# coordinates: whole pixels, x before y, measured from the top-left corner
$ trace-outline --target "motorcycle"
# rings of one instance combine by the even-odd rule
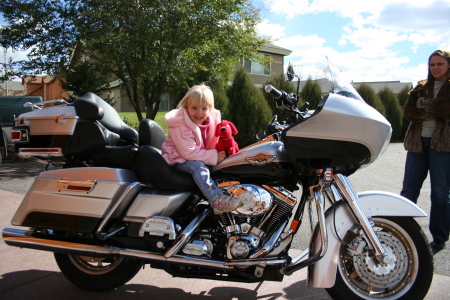
[[[160,126],[152,120],[145,119],[139,124],[139,133],[125,124],[112,107],[98,97],[89,93],[72,103],[42,108],[32,105],[34,110],[16,117],[12,135],[19,156],[44,159],[61,168],[44,171],[36,178],[10,223],[25,229],[4,228],[2,237],[7,245],[54,252],[55,259],[64,276],[79,288],[94,291],[109,290],[125,284],[146,264],[178,277],[244,282],[279,281],[303,268],[308,268],[307,286],[326,289],[332,299],[424,299],[433,279],[433,260],[427,238],[414,218],[426,217],[426,213],[414,203],[396,194],[380,191],[355,193],[348,177],[359,169],[369,165],[379,157],[388,146],[392,130],[388,121],[364,101],[330,62],[328,67],[332,89],[312,112],[306,104],[298,108],[299,97],[295,94],[288,94],[269,85],[264,89],[273,96],[276,107],[293,114],[281,124],[274,118],[258,136],[260,141],[243,149],[211,168],[212,178],[229,193],[242,200],[243,206],[229,213],[215,215],[189,175],[171,168],[163,159],[159,149],[166,136]],[[293,241],[307,215],[312,229],[309,248],[294,257],[290,253]],[[288,78],[294,78],[293,69],[289,67]]]

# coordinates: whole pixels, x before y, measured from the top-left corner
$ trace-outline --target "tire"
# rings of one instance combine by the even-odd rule
[[[370,250],[364,249],[362,255],[352,256],[348,255],[348,244],[341,243],[335,286],[326,290],[333,299],[409,299],[423,299],[427,293],[432,281],[434,268],[433,259],[428,241],[422,230],[415,220],[409,217],[377,217],[373,219],[374,224],[373,228],[386,251],[394,255],[394,262],[383,266],[375,264]]]
[[[121,257],[94,257],[74,255],[70,254],[54,253],[55,259],[61,271],[67,279],[80,288],[85,290],[94,291],[107,291],[121,286],[133,278],[139,271],[143,264],[141,260]]]

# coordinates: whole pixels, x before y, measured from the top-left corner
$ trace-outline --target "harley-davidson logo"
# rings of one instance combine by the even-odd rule
[[[259,154],[253,157],[250,157],[246,158],[246,161],[253,165],[256,165],[261,166],[267,164],[273,161],[277,156],[275,155],[266,155],[262,153]]]

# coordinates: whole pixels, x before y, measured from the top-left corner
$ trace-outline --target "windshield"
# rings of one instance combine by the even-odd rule
[[[331,93],[340,95],[358,100],[365,102],[362,98],[351,84],[335,66],[331,62],[327,56],[326,62],[325,71],[327,78],[333,85]]]

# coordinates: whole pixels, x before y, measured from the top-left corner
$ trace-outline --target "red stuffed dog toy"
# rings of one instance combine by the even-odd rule
[[[217,151],[225,151],[228,155],[232,155],[240,151],[237,143],[232,135],[236,135],[238,132],[234,124],[231,122],[224,120],[218,124],[217,123],[216,129],[215,136],[219,137],[219,140],[216,146]]]

